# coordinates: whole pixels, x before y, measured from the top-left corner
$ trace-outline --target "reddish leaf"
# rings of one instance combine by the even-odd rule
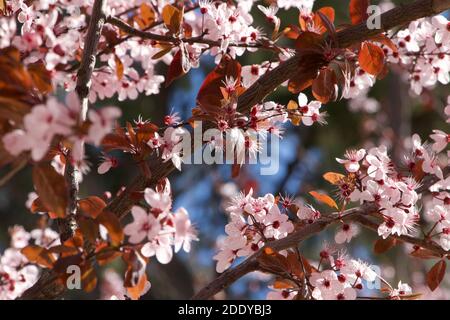
[[[291,282],[290,280],[284,279],[278,279],[280,280],[276,280],[273,284],[273,288],[276,289],[285,289],[292,288],[296,286],[295,283]]]
[[[46,69],[44,63],[41,61],[39,61],[28,65],[28,70],[31,77],[37,89],[43,94],[47,94],[53,91],[51,72]]]
[[[312,91],[315,98],[319,101],[325,104],[336,97],[337,89],[337,80],[335,72],[330,68],[325,68],[320,71],[319,75],[313,82],[312,87]]]
[[[108,247],[96,253],[96,258],[99,265],[102,266],[107,264],[119,257],[122,256],[122,252],[117,250],[113,248]]]
[[[264,252],[258,259],[260,270],[263,271],[270,273],[275,274],[283,273],[289,270],[289,264],[287,258],[280,254],[276,252],[273,252],[269,254],[266,253],[266,252],[267,247]]]
[[[315,198],[316,200],[329,206],[330,207],[338,209],[338,207],[336,203],[332,198],[325,194],[322,194],[318,192],[314,191],[310,191],[309,194]]]
[[[32,91],[33,87],[33,82],[32,78],[28,72],[25,68],[21,60],[21,56],[19,50],[14,47],[8,47],[0,50],[0,90],[2,90],[2,97],[6,91],[12,95],[27,95]]]
[[[99,233],[99,225],[95,220],[88,218],[80,217],[78,223],[79,226],[84,238],[85,238],[92,243],[96,243],[95,242],[98,237]]]
[[[301,34],[301,29],[297,26],[292,24],[288,24],[290,25],[284,29],[283,32],[284,36],[288,38],[293,40],[297,39],[300,34]]]
[[[146,122],[146,123],[140,126],[137,130],[137,141],[140,143],[146,143],[150,138],[154,137],[154,134],[158,131],[159,127],[154,124],[150,122]]]
[[[162,11],[162,15],[163,21],[164,23],[171,33],[175,34],[179,34],[180,30],[182,23],[183,18],[184,10],[181,10],[169,4],[164,7]]]
[[[125,136],[113,133],[110,133],[105,136],[102,141],[102,145],[104,149],[106,152],[114,150],[132,151],[132,147],[130,143]]]
[[[136,132],[133,127],[133,125],[129,122],[127,120],[126,124],[126,128],[128,135],[129,140],[130,140],[133,145],[137,145],[138,144]]]
[[[287,105],[287,110],[289,110],[288,118],[290,119],[292,124],[295,126],[299,126],[301,123],[302,117],[299,111],[298,110],[298,104],[296,101],[290,100],[288,104]]]
[[[386,252],[390,249],[396,245],[396,239],[392,237],[389,237],[385,239],[377,239],[377,240],[374,245],[374,253],[379,254],[385,253]]]
[[[33,181],[36,191],[44,206],[50,211],[54,213],[59,217],[64,217],[68,201],[68,196],[66,184],[64,177],[56,172],[54,168],[48,163],[37,165],[33,166]]]
[[[113,245],[118,246],[123,241],[124,237],[123,229],[122,228],[119,219],[112,212],[106,211],[102,211],[102,212],[97,218],[98,223],[102,224],[107,230],[110,238]]]
[[[323,177],[325,180],[334,185],[338,184],[345,176],[341,174],[333,172],[328,172],[324,174]]]
[[[359,53],[359,63],[361,68],[368,73],[376,76],[383,71],[384,65],[384,57],[385,59],[384,51],[378,46],[374,44],[368,42],[364,42]]]
[[[411,256],[421,259],[423,259],[425,260],[438,258],[441,256],[432,251],[427,249],[421,248],[417,248],[419,249],[415,249],[412,253],[411,251]]]
[[[145,273],[147,263],[146,259],[142,256],[135,250],[128,250],[122,255],[122,259],[127,263],[127,270],[125,273],[124,287],[134,287],[139,284],[140,279]]]
[[[127,292],[127,296],[133,300],[138,300],[142,295],[146,293],[146,292],[149,288],[149,283],[147,279],[147,275],[145,273],[140,276],[138,283],[134,286],[130,287],[126,287]]]
[[[351,21],[353,25],[358,24],[367,20],[368,18],[367,9],[370,4],[370,0],[351,0],[350,3],[349,8]]]
[[[316,12],[322,21],[322,24],[326,29],[329,34],[333,40],[336,40],[336,29],[332,21],[329,20],[328,16],[323,13],[320,11]]]
[[[84,238],[82,233],[78,228],[75,232],[75,234],[69,239],[63,242],[65,243],[62,243],[66,246],[75,247],[75,248],[79,248],[83,247],[84,243]]]
[[[241,165],[237,163],[232,165],[232,178],[237,178],[239,176],[241,168]]]
[[[100,198],[96,196],[91,196],[84,199],[81,199],[78,203],[81,210],[81,211],[89,217],[91,217],[95,219],[102,211],[106,206],[106,203]]]
[[[48,249],[49,252],[58,254],[67,255],[72,256],[70,255],[75,255],[79,253],[78,249],[76,247],[61,245],[57,245]]]
[[[445,260],[441,260],[435,264],[426,275],[427,284],[431,291],[434,291],[439,285],[442,281],[445,275],[446,268],[446,264]]]
[[[371,41],[377,42],[386,46],[390,48],[393,52],[397,52],[398,50],[398,49],[394,42],[388,37],[384,34],[379,34],[370,38]]]
[[[172,81],[184,75],[190,71],[191,65],[189,58],[189,54],[184,44],[181,44],[180,48],[176,54],[175,54],[167,72],[165,85],[166,87],[170,85]]]
[[[152,59],[156,60],[161,58],[170,52],[174,47],[171,45],[165,45],[160,47],[162,47],[162,50],[158,51],[157,53],[152,56]]]
[[[60,258],[55,262],[54,267],[54,271],[55,271],[61,274],[66,274],[69,266],[78,266],[82,263],[83,259],[81,253],[76,253],[76,254]]]
[[[97,277],[94,269],[92,265],[88,263],[85,264],[81,266],[81,283],[84,291],[86,292],[90,292],[94,290],[97,284]]]
[[[30,262],[35,263],[43,267],[52,269],[55,259],[52,253],[46,249],[42,247],[35,245],[29,245],[20,250],[22,251],[21,252]]]
[[[221,88],[226,77],[232,77],[237,81],[237,85],[240,85],[241,71],[241,65],[237,61],[226,55],[222,59],[219,65],[211,72],[208,75],[204,81],[197,95],[197,102],[203,112],[213,115],[221,112],[220,108],[222,97]]]
[[[43,212],[48,212],[48,210],[42,202],[40,198],[38,197],[33,201],[31,205],[30,210],[32,213]]]

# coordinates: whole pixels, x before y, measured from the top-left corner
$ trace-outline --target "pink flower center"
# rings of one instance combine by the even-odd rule
[[[142,227],[142,230],[147,231],[147,232],[151,230],[152,226],[148,223],[144,223]]]

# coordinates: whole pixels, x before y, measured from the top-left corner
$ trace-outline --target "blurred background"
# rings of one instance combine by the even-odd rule
[[[212,258],[216,254],[216,241],[224,232],[227,217],[223,209],[230,197],[242,190],[253,188],[255,196],[270,193],[303,197],[311,190],[324,190],[331,194],[334,189],[321,178],[324,172],[342,170],[334,159],[342,156],[347,148],[368,148],[382,144],[389,146],[396,159],[400,161],[406,138],[416,132],[424,139],[430,134],[432,129],[444,129],[446,124],[442,116],[449,87],[439,87],[432,91],[425,91],[421,97],[412,98],[409,94],[409,85],[402,80],[401,70],[392,69],[387,77],[375,85],[369,93],[369,99],[350,102],[344,100],[328,104],[323,108],[329,114],[326,125],[287,127],[280,145],[280,170],[275,176],[259,176],[259,165],[244,165],[238,178],[231,180],[231,167],[227,165],[182,165],[182,172],[174,172],[170,177],[174,200],[174,208],[185,207],[199,232],[200,241],[193,243],[192,251],[188,254],[182,252],[176,255],[168,265],[161,265],[155,259],[149,263],[148,275],[153,287],[143,299],[187,299],[217,276]],[[159,95],[147,97],[143,96],[134,101],[119,102],[115,99],[103,101],[98,105],[119,105],[123,112],[122,121],[131,121],[141,116],[161,125],[164,115],[177,111],[183,120],[189,118],[195,103],[196,94],[204,78],[214,68],[214,60],[209,56],[204,56],[200,68],[191,70],[188,75],[176,81],[167,89],[162,88]],[[348,245],[348,253],[380,267],[385,278],[395,284],[401,279],[413,285],[418,292],[427,293],[423,282],[426,271],[432,266],[425,261],[409,257],[405,246],[398,246],[382,256],[376,256],[371,249],[376,235],[368,231],[364,231]],[[30,168],[26,168],[0,190],[0,253],[9,245],[8,228],[16,224],[22,225],[29,231],[36,227],[38,216],[29,213],[25,205],[29,192],[33,191]],[[96,173],[99,157],[99,150],[88,150],[89,160],[92,165],[91,172],[85,177],[81,186],[81,196],[103,194],[106,190],[114,193],[138,174],[130,160],[119,153],[114,155],[119,158],[120,167],[101,176]],[[270,277],[256,272],[243,278],[217,297],[231,299],[252,299],[265,298]],[[73,289],[66,294],[67,299],[98,299],[117,289],[120,284],[123,265],[120,258],[106,268],[99,269],[99,278],[103,278],[96,290],[89,295]],[[300,248],[309,260],[316,261],[324,239],[334,241],[334,227],[303,243]],[[336,11],[336,25],[349,22],[347,1],[317,0],[314,7],[333,6]],[[238,59],[243,66],[273,58],[267,52],[245,54]],[[286,88],[279,88],[269,99],[285,104],[298,98],[289,93]],[[298,16],[296,9],[279,13],[283,26],[289,23],[297,24]],[[269,33],[270,29],[261,13],[254,7],[254,25],[262,26]],[[443,289],[439,289],[432,295],[426,293],[425,298],[450,298],[450,293]],[[166,65],[160,65],[160,73],[165,75]],[[447,282],[444,286],[450,287],[450,277],[445,277]],[[374,295],[376,291],[370,292],[366,295]]]

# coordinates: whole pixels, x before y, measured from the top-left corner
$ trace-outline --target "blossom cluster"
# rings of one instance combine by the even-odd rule
[[[121,110],[115,107],[107,107],[97,110],[91,109],[88,113],[88,128],[84,133],[78,122],[81,106],[78,97],[73,91],[66,96],[66,105],[61,104],[55,97],[50,97],[46,103],[34,106],[29,113],[24,116],[23,123],[23,128],[16,129],[4,135],[2,139],[5,147],[11,154],[16,156],[25,151],[31,151],[31,158],[35,161],[39,161],[47,154],[55,136],[59,136],[67,139],[68,143],[72,145],[72,157],[77,164],[81,163],[84,158],[84,142],[99,146],[104,136],[111,131],[116,119],[121,116]]]
[[[39,60],[43,61],[47,69],[52,71],[54,85],[70,90],[75,88],[76,80],[73,65],[78,59],[87,27],[86,15],[91,15],[93,0],[57,1],[49,0],[29,3],[23,0],[7,1],[6,16],[0,17],[0,32],[1,38],[0,49],[11,45],[17,47],[26,57],[23,63],[28,64]],[[100,42],[99,56],[102,63],[93,73],[89,101],[94,102],[98,99],[105,99],[117,94],[120,101],[128,99],[134,100],[141,94],[149,95],[158,93],[166,77],[156,72],[155,65],[160,62],[168,64],[174,59],[174,53],[177,49],[175,45],[163,54],[164,46],[153,40],[123,36],[117,27],[106,24]],[[191,8],[196,10],[186,10],[184,17],[185,26],[192,37],[204,37],[203,41],[183,44],[189,56],[190,67],[198,67],[200,55],[205,51],[214,56],[217,64],[225,52],[234,58],[241,55],[246,51],[257,51],[254,45],[265,38],[262,28],[252,26],[253,18],[250,14],[254,0],[239,1],[234,4],[225,2],[219,3],[208,0],[201,0]],[[109,0],[106,14],[129,20],[131,26],[139,29],[151,27],[153,33],[157,35],[166,35],[167,29],[158,16],[167,2],[157,2],[151,10],[154,16],[150,20],[139,23],[139,12],[144,4],[140,1]],[[314,0],[279,1],[278,6],[287,9],[295,6],[306,13],[311,12]],[[270,22],[279,21],[276,15],[276,6],[263,11]]]
[[[449,186],[448,177],[444,176],[443,168],[447,167],[448,157],[442,151],[446,149],[448,144],[448,134],[436,129],[430,137],[435,143],[431,144],[423,144],[418,134],[411,137],[411,151],[409,156],[405,157],[403,166],[395,166],[387,151],[385,146],[373,148],[368,151],[361,149],[357,151],[351,150],[347,152],[344,159],[336,159],[339,163],[343,164],[348,173],[347,177],[343,178],[337,183],[340,196],[350,202],[369,203],[375,204],[384,221],[378,228],[378,234],[384,238],[390,235],[403,235],[410,234],[414,231],[420,220],[420,182],[425,175],[433,177],[438,182],[429,189],[433,192],[433,200],[434,206],[427,211],[427,215],[438,224],[441,234],[440,245],[448,251],[448,236],[446,231],[448,226],[448,192]],[[352,228],[347,228],[348,237],[351,239]]]
[[[54,231],[48,228],[40,229],[35,229],[28,233],[22,226],[15,226],[10,229],[10,234],[11,238],[10,247],[6,249],[0,257],[0,300],[12,300],[20,296],[23,292],[34,284],[37,280],[39,276],[39,270],[37,266],[29,263],[28,259],[19,251],[28,245],[31,240],[36,244],[47,247],[53,244],[57,244],[59,240],[59,235]]]
[[[402,72],[402,77],[410,83],[411,90],[414,94],[419,95],[426,89],[432,89],[438,84],[447,85],[450,81],[450,34],[449,27],[450,23],[446,17],[442,15],[438,15],[430,18],[424,18],[410,23],[408,27],[391,35],[392,40],[396,50],[384,43],[382,47],[387,61],[396,70],[396,66],[400,67]],[[373,101],[360,100],[366,97],[370,88],[373,87],[376,81],[376,77],[369,75],[358,67],[353,76],[348,78],[342,92],[342,96],[348,99],[352,99],[350,102],[351,109],[356,110],[362,109],[369,112],[374,112],[377,108]],[[383,10],[392,7],[386,4],[382,5]]]
[[[295,229],[286,212],[281,211],[278,204],[272,194],[268,194],[262,197],[254,198],[252,189],[247,195],[243,194],[238,195],[227,209],[231,220],[225,227],[226,237],[220,241],[218,254],[213,257],[217,261],[216,268],[217,272],[222,272],[231,266],[236,258],[248,256],[257,251],[266,243],[271,240],[284,238]]]
[[[412,91],[419,96],[424,88],[431,89],[438,83],[445,85],[450,82],[450,32],[449,28],[450,22],[442,15],[438,15],[431,18],[427,18],[411,22],[408,28],[398,32],[394,39],[398,49],[398,53],[394,52],[389,52],[389,49],[385,49],[388,53],[388,61],[392,63],[399,64],[405,67],[409,72],[409,79]]]
[[[144,257],[150,257],[155,256],[160,263],[166,264],[170,262],[173,255],[173,251],[178,252],[182,247],[184,251],[189,252],[191,248],[191,242],[198,240],[196,231],[189,218],[187,211],[182,207],[173,212],[171,211],[172,207],[171,191],[169,182],[166,178],[164,187],[160,190],[156,190],[149,188],[145,189],[144,198],[147,204],[151,208],[147,209],[140,206],[133,206],[131,210],[133,218],[133,222],[124,227],[124,233],[129,236],[128,241],[134,245],[143,244],[141,248],[141,252]]]
[[[307,281],[301,281],[298,276],[291,274],[288,281],[284,280],[283,285],[273,286],[269,286],[270,290],[267,295],[267,299],[274,300],[292,300],[299,296],[303,299],[311,297],[316,300],[354,300],[358,298],[365,289],[375,289],[380,290],[382,281],[378,269],[359,259],[353,259],[344,250],[339,250],[335,247],[325,242],[323,248],[319,251],[320,260],[317,268],[311,267],[311,271],[307,277]],[[400,281],[397,290],[388,284],[387,290],[389,295],[388,299],[398,299],[406,297],[412,293],[412,289],[406,284]],[[292,283],[299,281],[304,283],[300,288]]]

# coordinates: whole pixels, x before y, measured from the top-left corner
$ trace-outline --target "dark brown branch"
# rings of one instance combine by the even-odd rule
[[[81,123],[85,121],[88,108],[88,96],[91,85],[91,78],[96,62],[96,53],[103,26],[106,18],[104,12],[105,12],[106,0],[96,0],[93,5],[92,14],[85,40],[83,54],[81,61],[80,67],[77,74],[77,78],[76,91],[79,97],[82,107],[79,117]]]
[[[192,44],[196,43],[209,45],[207,46],[211,47],[220,47],[221,43],[220,41],[206,39],[202,36],[185,38],[180,38],[169,35],[163,35],[157,34],[147,31],[140,30],[133,27],[128,24],[122,20],[116,17],[108,17],[106,22],[117,27],[131,36],[138,37],[142,39],[153,40],[158,42],[167,43],[171,43],[175,46],[179,45],[182,42]],[[244,42],[240,43],[239,42],[235,43],[231,43],[227,46],[232,47],[247,47],[276,50],[275,46],[269,46],[265,44],[260,43],[256,43],[250,44]]]

